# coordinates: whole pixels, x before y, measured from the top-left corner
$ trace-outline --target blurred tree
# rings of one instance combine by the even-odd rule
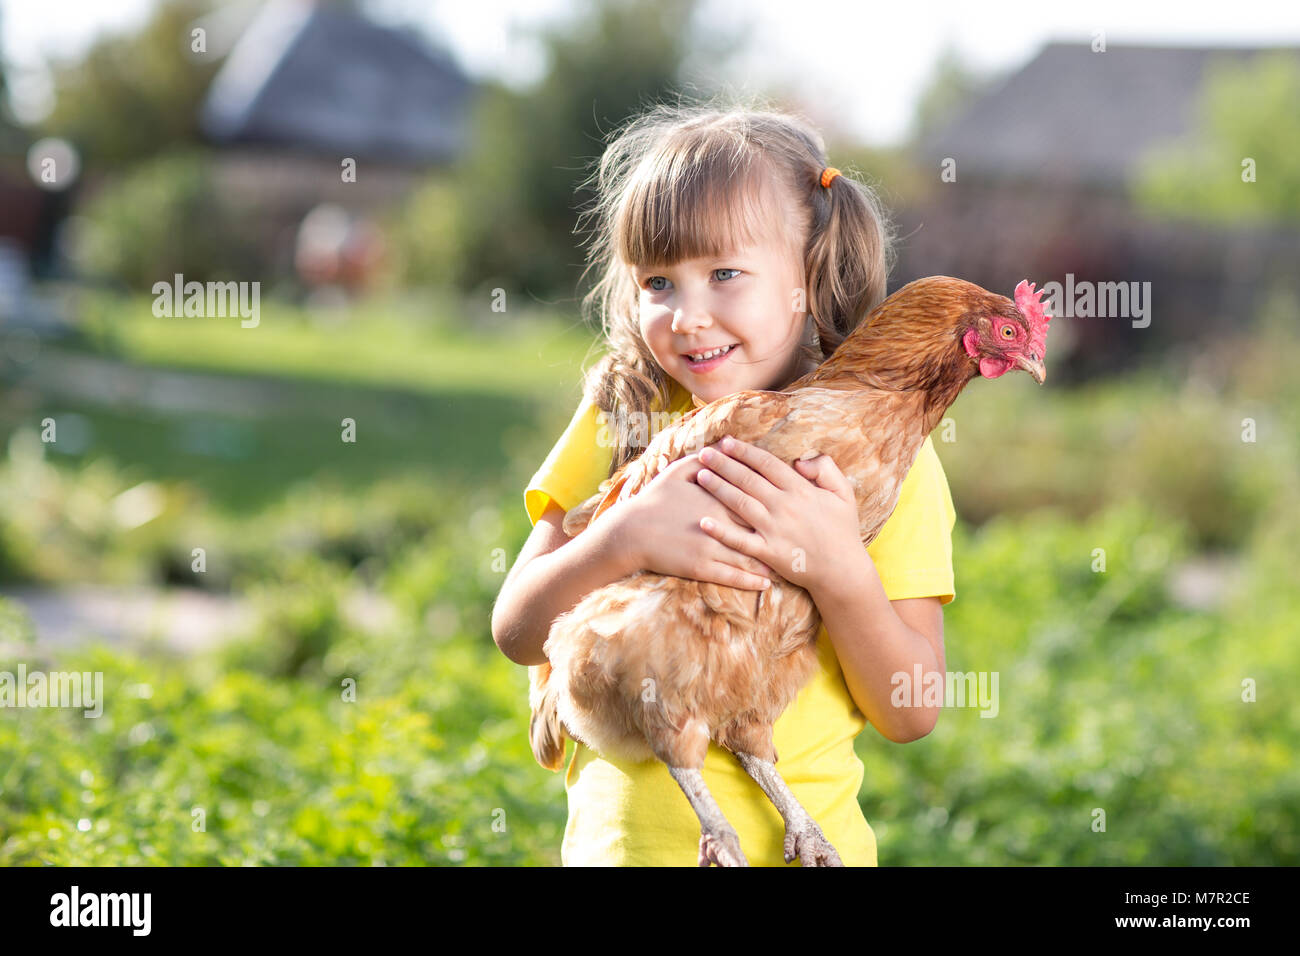
[[[569,21],[538,32],[548,60],[547,72],[536,87],[520,93],[498,84],[488,84],[480,92],[469,149],[438,194],[451,197],[457,208],[444,216],[458,231],[457,284],[470,291],[499,286],[547,299],[572,299],[581,270],[583,254],[573,233],[579,208],[592,198],[576,189],[604,148],[606,134],[651,102],[675,99],[691,62],[708,63],[713,71],[743,42],[740,31],[703,30],[696,22],[699,0],[583,0]]]
[[[191,53],[191,28],[194,20],[213,9],[212,0],[165,0],[155,9],[150,20],[138,33],[100,37],[78,61],[55,64],[53,68],[56,100],[52,113],[40,124],[41,134],[65,137],[77,146],[86,165],[123,165],[175,146],[200,143],[198,120],[199,105],[219,62],[213,54]]]
[[[919,201],[930,191],[932,175],[918,166],[904,145],[875,146],[847,139],[827,141],[827,153],[832,163],[846,173],[852,172],[855,178],[872,186],[886,205],[891,217],[900,209]]]
[[[1300,56],[1281,52],[1261,55],[1245,65],[1226,60],[1208,66],[1193,132],[1183,140],[1165,143],[1149,150],[1139,163],[1131,185],[1136,201],[1152,211],[1169,217],[1228,223],[1254,221],[1300,222]]]
[[[0,156],[20,156],[26,159],[27,147],[31,146],[31,138],[13,112],[13,108],[9,100],[9,65],[0,58]],[[0,6],[0,51],[4,50],[4,8]]]
[[[998,74],[982,73],[970,67],[955,47],[949,44],[941,52],[917,101],[907,139],[912,144],[957,116],[963,108],[987,91],[998,78]]]
[[[7,76],[7,64],[0,58],[0,154],[7,155],[24,151],[28,143],[28,138],[14,116],[11,108]],[[0,7],[0,50],[3,50],[4,23],[3,18],[4,9]]]

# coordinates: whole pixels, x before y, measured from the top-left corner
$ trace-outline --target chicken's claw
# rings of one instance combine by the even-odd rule
[[[738,836],[733,828],[714,833],[708,830],[702,830],[699,848],[699,866],[704,867],[712,865],[735,867],[745,867],[749,865],[745,856],[741,849]]]
[[[798,857],[803,867],[829,866],[840,867],[844,865],[835,849],[825,837],[819,826],[810,819],[804,824],[787,830],[784,841],[784,857],[788,864]]]

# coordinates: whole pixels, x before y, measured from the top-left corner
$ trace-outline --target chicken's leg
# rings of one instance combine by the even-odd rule
[[[781,815],[785,823],[784,855],[787,863],[792,862],[797,855],[803,866],[843,866],[838,853],[825,837],[819,826],[797,800],[787,784],[776,770],[773,763],[748,753],[736,752],[736,756],[745,770],[763,790]]]
[[[684,792],[701,823],[701,835],[699,853],[699,866],[708,866],[713,863],[722,866],[749,866],[741,849],[738,836],[726,819],[716,801],[709,792],[700,769],[668,766],[669,772]]]

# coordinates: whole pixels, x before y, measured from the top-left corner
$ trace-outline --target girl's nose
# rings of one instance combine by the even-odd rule
[[[686,334],[708,326],[712,321],[709,313],[702,300],[698,296],[687,300],[685,296],[673,314],[672,329],[675,333]]]
[[[695,313],[688,315],[680,311],[675,313],[672,325],[672,332],[681,335],[686,335],[706,327],[709,323],[707,316],[702,313]]]

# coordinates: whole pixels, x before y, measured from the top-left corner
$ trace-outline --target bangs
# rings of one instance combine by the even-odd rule
[[[672,265],[684,260],[721,257],[781,233],[779,217],[784,207],[777,204],[770,180],[756,162],[740,169],[731,143],[724,149],[693,143],[649,158],[643,174],[630,184],[622,207],[614,224],[615,250],[624,262],[635,266]]]

